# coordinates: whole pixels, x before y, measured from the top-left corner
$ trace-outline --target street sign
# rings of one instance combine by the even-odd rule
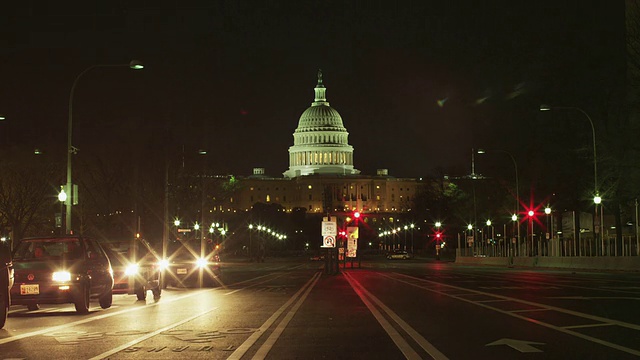
[[[322,224],[322,235],[323,237],[330,236],[334,236],[334,238],[337,234],[337,222],[335,221],[323,221]]]
[[[335,236],[331,235],[329,235],[323,237],[323,248],[335,248],[335,244],[336,244],[335,240]]]
[[[356,257],[357,249],[357,245],[359,233],[358,232],[359,227],[347,227],[347,252],[346,256],[349,257]]]

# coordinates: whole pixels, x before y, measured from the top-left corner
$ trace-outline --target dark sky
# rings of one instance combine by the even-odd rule
[[[139,73],[122,68],[97,68],[83,75],[77,85],[74,101],[74,144],[81,149],[79,156],[101,149],[128,149],[132,144],[145,147],[145,154],[164,154],[165,149],[190,155],[200,148],[209,150],[208,164],[220,174],[249,175],[253,167],[265,167],[269,175],[280,176],[288,167],[288,150],[301,113],[312,103],[317,70],[323,69],[328,101],[340,113],[354,149],[355,167],[370,175],[378,168],[388,168],[391,175],[416,177],[436,174],[439,167],[454,175],[469,172],[471,147],[500,147],[521,157],[535,145],[529,135],[539,115],[536,109],[541,102],[588,107],[601,90],[620,78],[623,50],[623,1],[515,1],[458,2],[440,1],[236,1],[176,2],[171,7],[116,0],[73,6],[58,1],[44,6],[33,1],[0,10],[2,29],[0,65],[0,112],[9,117],[0,127],[2,140],[43,150],[53,158],[65,159],[69,91],[76,76],[89,66],[99,64],[124,64],[135,58],[144,61],[146,68]]]

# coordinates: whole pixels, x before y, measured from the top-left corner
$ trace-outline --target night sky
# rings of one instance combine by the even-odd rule
[[[28,149],[39,148],[53,161],[65,162],[69,91],[76,76],[89,66],[99,64],[127,64],[132,58],[144,61],[145,69],[137,72],[124,68],[97,68],[87,73],[78,81],[74,101],[74,145],[80,148],[79,157],[101,152],[118,156],[142,150],[145,157],[163,157],[165,152],[183,152],[190,158],[201,148],[209,151],[207,163],[218,174],[250,175],[252,167],[265,167],[268,175],[279,176],[288,168],[288,152],[300,115],[313,102],[317,69],[322,69],[329,103],[340,113],[354,149],[355,167],[365,174],[375,174],[376,169],[387,168],[392,176],[420,177],[444,172],[458,176],[470,172],[470,148],[489,147],[506,149],[522,160],[531,149],[543,145],[534,137],[539,103],[588,107],[624,72],[624,9],[622,1],[583,2],[579,1],[480,2],[418,1],[239,1],[235,0],[161,6],[153,2],[141,6],[125,1],[88,2],[78,7],[55,1],[47,5],[17,5],[0,10],[1,33],[0,78],[0,112],[8,118],[0,125],[1,141]],[[511,172],[509,162],[498,160]]]

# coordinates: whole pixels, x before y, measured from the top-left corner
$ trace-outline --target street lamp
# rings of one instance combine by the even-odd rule
[[[509,156],[514,166],[515,174],[515,191],[516,199],[514,209],[514,214],[512,215],[512,219],[517,227],[518,243],[520,240],[520,225],[521,224],[517,223],[518,219],[519,200],[519,188],[518,171],[517,164],[513,155],[509,152],[504,150],[496,149],[486,150],[482,149],[478,149],[478,154],[485,154],[487,151],[492,152],[499,152],[504,153]]]
[[[63,210],[63,206],[67,200],[67,195],[62,185],[61,184],[61,189],[59,194],[58,195],[58,199],[60,203],[60,227],[62,230],[62,225],[65,221],[61,218],[64,216]],[[60,231],[61,236],[62,235],[62,231]]]
[[[411,223],[413,224],[410,224],[411,234],[411,249],[412,255],[414,252],[414,232],[415,224]]]
[[[553,220],[550,216],[552,212],[552,210],[549,205],[547,205],[544,210],[544,211],[547,216],[547,223],[548,235],[546,241],[547,239],[547,253],[548,251],[548,241],[551,240],[553,246],[554,239],[553,232]]]
[[[67,156],[67,171],[66,192],[70,200],[65,202],[66,208],[66,213],[65,232],[69,234],[72,232],[72,205],[77,199],[73,199],[72,168],[72,155],[76,153],[77,149],[72,145],[73,121],[73,101],[75,89],[79,79],[90,70],[100,67],[121,67],[126,66],[135,70],[143,69],[144,65],[139,60],[133,60],[127,64],[111,64],[93,65],[88,67],[76,76],[70,91],[68,113]]]
[[[593,153],[594,182],[594,196],[593,200],[595,205],[595,211],[596,219],[599,215],[600,219],[599,225],[601,237],[602,247],[603,253],[604,251],[603,224],[604,220],[602,216],[598,214],[598,207],[602,200],[599,193],[597,171],[597,162],[596,139],[596,133],[594,124],[590,116],[582,109],[578,107],[562,106],[552,106],[544,105],[540,105],[540,111],[561,110],[572,110],[577,111],[583,114],[589,122],[592,131]]]
[[[253,228],[254,228],[253,224],[249,224],[248,229],[249,227],[249,250],[248,248],[249,257],[250,261],[253,261],[252,254],[252,236]]]

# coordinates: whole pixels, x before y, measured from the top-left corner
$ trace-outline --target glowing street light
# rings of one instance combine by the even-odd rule
[[[100,67],[121,67],[126,66],[132,69],[137,70],[144,68],[143,63],[137,60],[133,60],[127,64],[119,64],[111,65],[107,64],[90,66],[77,75],[70,90],[68,112],[67,157],[66,192],[70,199],[65,202],[66,206],[66,216],[65,231],[68,235],[72,230],[72,207],[75,199],[71,198],[73,189],[72,176],[72,155],[76,153],[77,149],[72,145],[73,123],[73,101],[75,89],[79,79],[90,70]]]
[[[544,105],[540,105],[540,111],[561,110],[572,110],[577,111],[584,115],[589,122],[592,132],[593,161],[594,177],[594,196],[593,201],[595,205],[595,211],[596,217],[600,216],[600,223],[598,224],[600,228],[601,236],[602,249],[604,253],[604,239],[602,236],[603,226],[604,220],[601,213],[599,216],[598,208],[602,201],[599,192],[597,170],[597,162],[596,139],[596,133],[594,124],[591,118],[587,112],[582,109],[578,107],[566,106],[552,106]]]
[[[514,166],[515,174],[515,193],[516,197],[514,209],[514,214],[512,215],[512,219],[515,223],[518,219],[518,215],[517,217],[519,206],[519,189],[518,168],[515,159],[511,153],[507,151],[498,149],[494,149],[488,150],[478,149],[477,152],[479,154],[485,154],[487,151],[492,152],[500,152],[508,155],[512,162]],[[520,238],[520,224],[517,224],[517,230],[518,242]]]

